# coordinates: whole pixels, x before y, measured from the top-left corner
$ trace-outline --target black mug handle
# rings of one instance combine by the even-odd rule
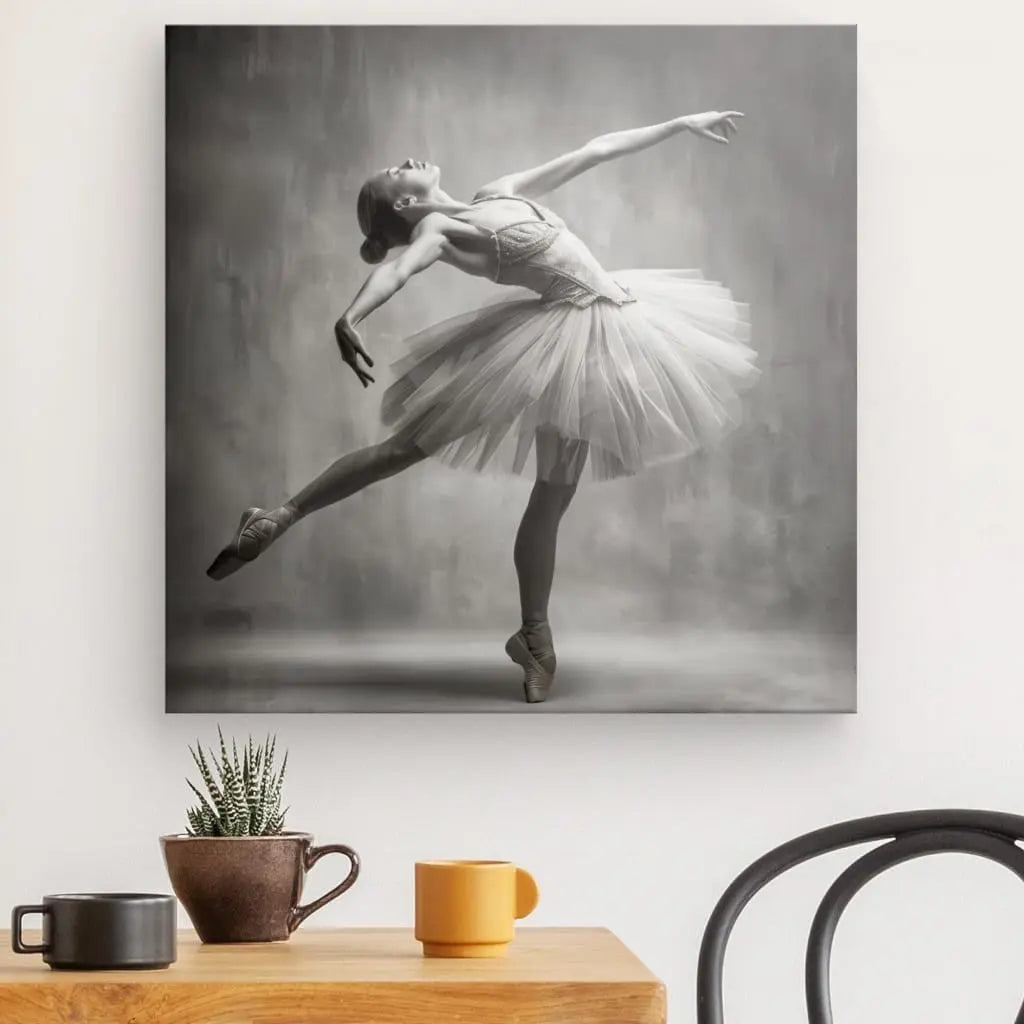
[[[310,915],[341,895],[353,885],[359,875],[360,863],[358,855],[352,848],[342,844],[329,844],[318,847],[312,847],[307,850],[304,857],[304,868],[306,872],[322,857],[331,853],[338,853],[347,857],[351,865],[349,873],[341,883],[308,905],[296,906],[291,912],[288,923],[288,932],[292,932]]]
[[[13,908],[11,919],[11,938],[12,948],[15,953],[26,954],[45,953],[49,947],[48,943],[34,944],[25,944],[22,938],[22,926],[23,918],[30,914],[46,915],[49,911],[44,905],[20,905]]]

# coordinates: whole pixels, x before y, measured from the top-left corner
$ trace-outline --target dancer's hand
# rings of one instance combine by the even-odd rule
[[[744,116],[741,112],[735,111],[719,112],[715,111],[687,116],[684,120],[688,128],[696,134],[723,144],[728,144],[730,132],[736,133],[738,128],[735,120]]]
[[[361,355],[367,366],[372,367],[374,363],[362,344],[358,334],[345,317],[341,317],[335,325],[335,336],[343,360],[354,372],[365,389],[375,378],[359,365],[358,359]]]

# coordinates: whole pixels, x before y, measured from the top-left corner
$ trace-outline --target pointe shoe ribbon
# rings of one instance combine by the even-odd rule
[[[285,508],[270,511],[257,507],[251,507],[242,514],[234,539],[220,551],[207,570],[207,575],[214,579],[223,579],[237,571],[260,554],[292,524],[293,518]]]
[[[524,672],[523,686],[526,703],[540,703],[546,700],[552,686],[556,664],[555,653],[550,638],[550,630],[545,627],[541,632],[543,636],[536,636],[537,630],[529,630],[525,627],[510,637],[505,646],[506,652],[513,662],[521,666]]]

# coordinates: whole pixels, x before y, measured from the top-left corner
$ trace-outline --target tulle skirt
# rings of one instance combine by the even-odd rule
[[[543,305],[532,292],[442,321],[409,338],[410,353],[393,365],[398,379],[384,394],[381,418],[422,450],[453,466],[518,473],[531,468],[541,480],[575,482],[589,459],[591,476],[599,480],[631,475],[653,464],[683,458],[700,448],[712,446],[740,421],[740,392],[756,378],[746,305],[734,302],[728,289],[689,270],[626,270],[612,276],[636,301],[620,306],[600,299],[583,308],[568,303]]]

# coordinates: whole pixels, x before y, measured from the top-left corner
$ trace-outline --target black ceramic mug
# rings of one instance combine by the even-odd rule
[[[14,953],[41,954],[52,969],[88,970],[158,969],[167,967],[176,960],[176,898],[170,895],[135,893],[84,893],[47,895],[39,905],[19,905],[12,910],[11,939]],[[42,943],[26,944],[22,936],[23,918],[32,914],[42,915]]]

